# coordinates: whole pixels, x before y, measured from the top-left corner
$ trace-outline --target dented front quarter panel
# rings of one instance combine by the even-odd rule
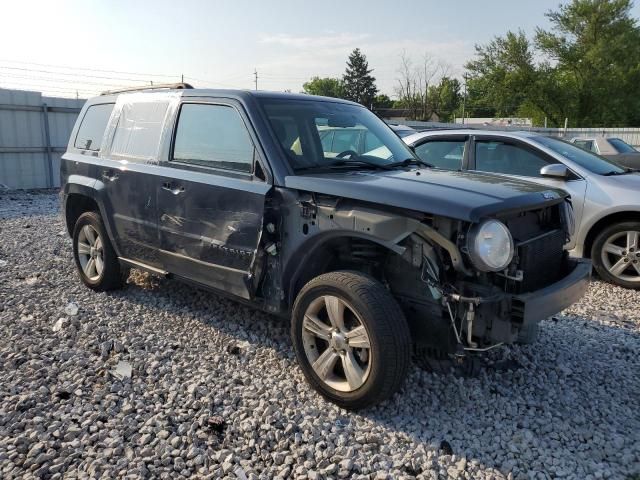
[[[326,197],[318,198],[307,193],[301,193],[287,189],[277,188],[274,193],[278,204],[281,217],[282,241],[280,254],[280,262],[283,296],[291,307],[295,294],[295,284],[309,266],[308,262],[329,240],[340,238],[358,238],[371,241],[401,256],[406,249],[399,243],[420,228],[421,223],[418,217],[413,218],[409,213],[402,215],[392,209],[385,210],[385,206],[375,207],[362,202],[336,197]]]

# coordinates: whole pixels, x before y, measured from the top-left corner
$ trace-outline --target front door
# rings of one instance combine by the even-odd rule
[[[183,278],[249,299],[253,296],[254,265],[261,236],[265,198],[271,185],[254,174],[256,151],[247,120],[239,106],[231,102],[185,102],[180,107],[171,151],[167,162],[162,162],[166,173],[157,186],[159,234],[163,267],[168,271]]]

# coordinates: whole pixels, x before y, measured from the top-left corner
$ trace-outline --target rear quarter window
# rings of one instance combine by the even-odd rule
[[[114,107],[112,102],[107,104],[98,104],[88,107],[82,120],[74,143],[74,147],[80,149],[94,151],[99,151],[108,122]]]
[[[168,101],[139,101],[125,102],[122,107],[111,147],[111,154],[115,157],[122,157],[135,160],[153,160],[157,158],[160,145],[160,140],[169,104]]]

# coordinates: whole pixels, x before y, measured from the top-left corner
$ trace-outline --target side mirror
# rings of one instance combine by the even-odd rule
[[[541,168],[540,173],[541,176],[546,177],[566,179],[569,175],[569,172],[566,166],[562,164],[550,164]]]

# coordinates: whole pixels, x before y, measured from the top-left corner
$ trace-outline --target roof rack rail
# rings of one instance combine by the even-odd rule
[[[160,84],[137,87],[132,87],[114,90],[105,91],[100,94],[101,96],[129,92],[140,91],[162,89],[193,89],[194,87],[188,83],[180,82],[178,83]]]

